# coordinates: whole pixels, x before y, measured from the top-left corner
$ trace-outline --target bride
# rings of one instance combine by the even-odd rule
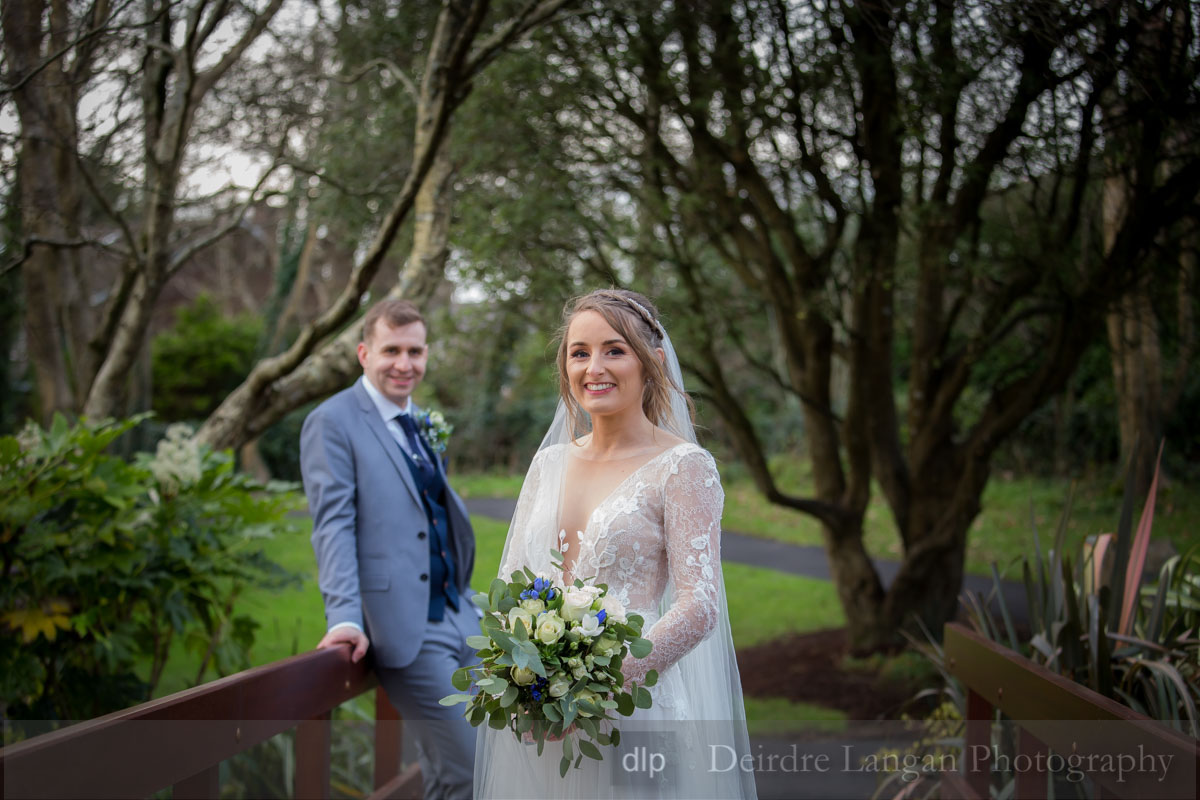
[[[552,575],[550,549],[562,552],[566,581],[593,578],[646,622],[642,634],[654,644],[646,659],[626,658],[622,668],[627,680],[640,683],[650,669],[658,671],[652,707],[616,721],[622,735],[620,748],[603,748],[604,761],[588,759],[560,778],[558,748],[549,744],[542,756],[507,730],[479,729],[475,771],[476,798],[755,798],[747,735],[738,673],[729,626],[720,561],[720,524],[724,496],[712,456],[696,444],[689,399],[683,391],[677,358],[649,299],[627,290],[600,290],[568,303],[557,356],[561,399],[556,417],[526,476],[505,545],[500,571],[501,578],[524,566]]]

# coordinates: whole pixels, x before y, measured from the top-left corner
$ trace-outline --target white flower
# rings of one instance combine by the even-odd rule
[[[538,640],[547,645],[556,643],[562,636],[565,630],[566,624],[554,611],[544,612],[537,620],[536,636]]]
[[[572,587],[566,590],[561,611],[563,617],[570,621],[577,622],[590,610],[596,596],[588,590],[595,587]]]
[[[158,442],[154,458],[149,463],[150,468],[156,479],[168,494],[173,494],[181,488],[194,484],[200,480],[202,473],[202,454],[199,442],[192,435],[193,431],[191,427],[182,423],[174,423],[167,428],[164,439]]]
[[[518,685],[529,685],[533,683],[537,676],[532,670],[522,667],[514,667],[511,672],[511,676],[514,683]]]
[[[561,697],[569,690],[571,683],[570,679],[563,673],[559,672],[549,681],[548,691],[551,696],[556,698]]]
[[[604,628],[597,615],[589,613],[583,616],[579,628],[579,632],[586,636],[593,637],[599,636]]]
[[[510,630],[515,631],[518,621],[523,624],[527,633],[531,635],[535,627],[534,615],[524,608],[520,606],[516,606],[508,612],[507,618]]]
[[[593,653],[603,656],[611,656],[616,652],[619,645],[618,641],[614,638],[608,635],[604,635],[597,639],[593,644],[591,649]]]
[[[599,704],[600,698],[598,694],[591,690],[583,687],[579,692],[577,696],[577,700],[585,700],[597,705]],[[579,715],[583,717],[590,717],[594,716],[589,712],[580,708]]]
[[[450,434],[454,431],[454,426],[448,423],[440,411],[427,411],[419,421],[424,429],[422,432],[427,443],[436,454],[444,453]]]
[[[626,609],[623,603],[616,597],[611,595],[607,595],[600,599],[600,608],[606,612],[606,622],[610,620],[622,624],[627,622]]]
[[[534,616],[541,614],[545,609],[545,602],[538,598],[528,598],[520,602],[520,607]]]

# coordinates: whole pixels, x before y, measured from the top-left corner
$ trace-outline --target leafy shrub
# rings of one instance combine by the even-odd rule
[[[15,719],[68,720],[92,717],[150,698],[177,639],[201,660],[196,682],[211,668],[223,675],[246,667],[257,623],[233,610],[240,591],[250,585],[280,588],[294,579],[263,555],[261,541],[286,524],[285,514],[297,504],[297,495],[284,485],[261,486],[234,471],[232,456],[194,443],[186,426],[173,425],[153,456],[142,452],[129,462],[108,453],[111,444],[145,417],[71,425],[59,415],[47,431],[31,423],[16,437],[0,437],[0,647],[0,716]]]
[[[206,417],[240,384],[254,364],[257,345],[262,331],[262,320],[248,314],[226,319],[210,296],[201,294],[192,305],[178,309],[174,328],[155,337],[152,342],[153,409],[160,417],[169,422],[201,419]]]

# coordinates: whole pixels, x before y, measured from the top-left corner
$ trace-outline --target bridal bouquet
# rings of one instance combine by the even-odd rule
[[[630,716],[636,708],[650,708],[652,701],[648,688],[658,680],[654,670],[648,672],[642,684],[625,687],[621,667],[626,657],[643,658],[651,652],[651,642],[641,637],[644,620],[636,614],[628,614],[619,600],[608,595],[607,587],[576,579],[571,587],[562,586],[562,554],[551,550],[560,581],[534,574],[528,567],[513,573],[509,582],[497,577],[486,594],[478,593],[473,600],[485,611],[481,624],[483,635],[468,637],[467,644],[476,648],[481,663],[455,671],[451,682],[462,692],[441,699],[443,706],[467,702],[465,715],[474,727],[486,722],[496,730],[509,729],[521,740],[536,744],[540,756],[547,741],[562,740],[561,776],[585,757],[603,759],[598,746],[616,746],[621,738],[609,712]],[[466,693],[473,682],[478,691]]]

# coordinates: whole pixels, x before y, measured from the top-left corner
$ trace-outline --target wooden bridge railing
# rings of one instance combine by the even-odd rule
[[[219,763],[289,729],[296,728],[294,790],[296,798],[329,798],[330,790],[331,710],[377,685],[366,663],[351,664],[349,646],[308,652],[0,749],[0,797],[10,800],[17,798],[144,798],[171,786],[173,798],[218,798]],[[420,770],[415,764],[401,772],[401,722],[381,687],[376,690],[375,761],[373,799],[421,796]]]
[[[1196,799],[1200,782],[1200,742],[1044,668],[956,623],[945,626],[944,647],[947,666],[967,690],[966,739],[959,771],[942,774],[941,798],[988,799],[989,778],[997,752],[992,747],[991,728],[996,709],[1017,725],[1016,753],[1008,757],[1016,779],[1015,798],[1047,798],[1049,770],[1067,766],[1092,779],[1096,797]]]

